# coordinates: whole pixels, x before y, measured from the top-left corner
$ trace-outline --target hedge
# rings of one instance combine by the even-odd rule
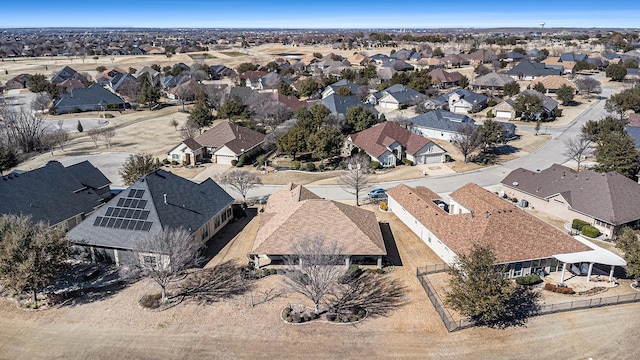
[[[516,283],[520,285],[534,285],[539,283],[543,281],[542,280],[539,275],[533,274],[529,274],[531,275],[516,277],[515,279]]]
[[[560,287],[551,283],[546,283],[544,289],[550,291],[563,294],[574,294],[575,292],[572,288],[568,287]]]
[[[585,236],[591,238],[596,238],[601,235],[600,231],[596,228],[590,225],[584,225],[581,230],[581,233]]]
[[[306,163],[305,166],[307,171],[315,171],[316,168],[314,163],[310,162],[308,163]]]
[[[589,223],[585,221],[578,219],[573,219],[572,224],[572,228],[581,231],[584,226],[589,225]]]

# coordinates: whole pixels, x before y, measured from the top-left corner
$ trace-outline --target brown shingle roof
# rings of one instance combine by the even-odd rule
[[[373,156],[378,157],[387,151],[387,147],[395,141],[399,142],[405,148],[407,153],[413,155],[431,142],[431,140],[415,134],[406,129],[394,122],[387,121],[362,131],[349,136],[354,145]]]
[[[261,216],[257,235],[251,253],[258,254],[289,255],[292,244],[305,236],[312,236],[321,235],[328,241],[337,241],[344,255],[386,255],[386,250],[378,222],[375,213],[359,208],[334,201],[321,199],[316,195],[299,185],[288,184],[281,190],[270,196],[265,211]]]
[[[561,193],[573,210],[614,225],[619,225],[640,219],[640,184],[616,172],[600,173],[590,170],[586,170],[579,172],[561,165],[555,164],[548,168],[539,172],[535,172],[521,168],[514,170],[502,181],[503,185],[513,188],[535,197],[544,199]]]
[[[462,74],[456,71],[452,72],[448,72],[442,69],[436,69],[432,71],[427,74],[432,78],[432,80],[438,79],[443,83],[451,83],[459,81],[462,78]]]
[[[256,131],[230,123],[227,121],[220,123],[212,128],[194,138],[198,143],[205,147],[218,148],[225,146],[235,153],[240,155],[243,151],[247,151],[259,144],[264,140],[265,135]]]
[[[548,258],[555,254],[568,253],[591,250],[586,246],[563,232],[549,225],[482,188],[470,183],[450,194],[450,197],[472,211],[472,213],[454,214],[447,214],[432,201],[437,195],[428,189],[420,187],[413,189],[401,184],[391,189],[387,193],[453,251],[457,254],[469,253],[474,243],[492,246],[495,250],[497,263],[507,263],[526,260]]]
[[[541,83],[547,89],[555,90],[559,89],[562,85],[566,85],[574,89],[577,89],[576,85],[570,81],[558,75],[550,75],[546,76],[542,76],[537,78],[531,82],[530,87],[533,88],[537,83]]]

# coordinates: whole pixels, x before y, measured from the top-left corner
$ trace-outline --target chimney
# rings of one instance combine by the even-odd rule
[[[163,195],[164,201],[165,206],[167,203],[167,195],[166,193]]]
[[[474,217],[474,212],[472,211],[468,214],[470,214],[470,219],[473,219]]]

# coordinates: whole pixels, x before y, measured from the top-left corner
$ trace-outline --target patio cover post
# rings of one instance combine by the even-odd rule
[[[615,269],[615,265],[611,265],[611,267],[609,277],[609,282],[611,283],[613,279],[614,269]]]
[[[564,263],[563,264],[561,276],[560,283],[564,282],[564,279],[566,268],[567,263],[566,262]]]
[[[255,261],[255,267],[257,270],[260,266],[260,262],[259,259],[260,257],[257,253],[254,257]]]
[[[590,280],[591,276],[594,263],[592,262],[590,263],[589,264],[589,265],[587,277],[586,281],[587,283],[591,281]]]
[[[378,256],[377,261],[377,268],[380,269],[382,268],[382,256],[380,256],[382,255]]]

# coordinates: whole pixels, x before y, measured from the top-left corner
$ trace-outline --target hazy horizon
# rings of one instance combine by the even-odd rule
[[[402,3],[374,0],[358,4],[333,0],[318,1],[311,3],[272,3],[243,0],[234,1],[186,0],[178,2],[163,0],[134,0],[90,1],[70,0],[63,3],[40,0],[24,0],[5,4],[0,15],[0,28],[214,28],[293,29],[383,29],[492,28],[514,27],[537,28],[543,21],[546,28],[639,28],[640,6],[636,1],[621,0],[605,9],[608,4],[589,0],[581,1],[569,0],[553,4],[553,11],[529,2],[525,3],[501,0],[496,0],[490,3],[464,0],[455,3],[455,8],[444,2],[432,3],[416,0],[407,0]]]

